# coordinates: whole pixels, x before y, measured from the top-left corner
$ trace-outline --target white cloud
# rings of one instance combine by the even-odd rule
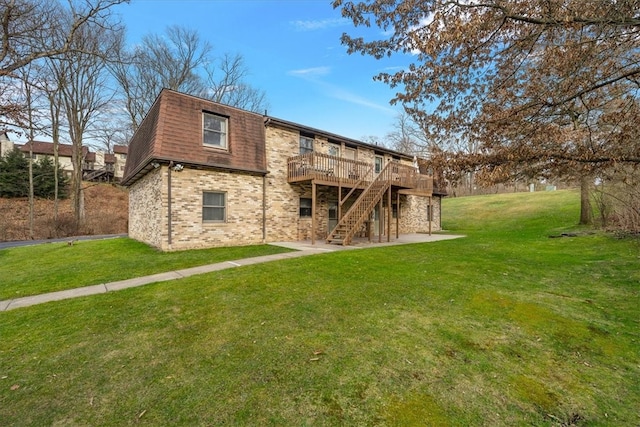
[[[393,109],[388,105],[377,103],[340,86],[325,81],[321,78],[328,75],[333,71],[330,66],[322,66],[303,69],[291,70],[286,73],[288,75],[305,80],[318,87],[321,88],[323,95],[349,103],[380,111],[388,115],[396,116],[399,112]]]
[[[350,21],[345,18],[330,18],[332,19],[314,20],[301,20],[291,21],[290,23],[296,30],[301,31],[312,31],[348,25]]]
[[[291,70],[287,72],[288,75],[297,76],[295,77],[312,78],[327,75],[331,72],[331,67],[327,66],[321,66],[319,67],[315,67],[303,69]]]
[[[384,104],[380,104],[353,93],[340,87],[325,83],[322,85],[326,87],[328,96],[350,103],[377,110],[389,115],[397,115],[399,112]]]

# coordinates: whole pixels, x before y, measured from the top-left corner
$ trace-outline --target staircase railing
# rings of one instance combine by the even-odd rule
[[[369,217],[374,208],[381,198],[391,185],[391,182],[398,170],[398,163],[390,162],[382,170],[378,175],[365,189],[346,213],[339,221],[335,228],[331,231],[327,239],[328,243],[340,243],[343,245],[349,245],[355,234]]]
[[[82,178],[87,181],[90,181],[110,172],[105,168],[101,168],[90,172],[84,176],[86,177]]]

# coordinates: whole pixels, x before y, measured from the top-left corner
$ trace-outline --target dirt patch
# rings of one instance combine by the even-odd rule
[[[95,184],[87,183],[85,190],[85,221],[80,227],[76,227],[73,218],[72,201],[68,199],[59,201],[58,218],[54,221],[54,200],[36,199],[34,205],[34,240],[65,237],[80,235],[93,235],[126,233],[128,228],[128,191],[122,187],[111,184]],[[0,198],[0,241],[30,240],[29,231],[29,204],[27,198],[16,198],[10,199]]]

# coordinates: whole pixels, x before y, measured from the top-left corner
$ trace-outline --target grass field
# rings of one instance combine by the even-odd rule
[[[287,252],[291,250],[282,247],[263,245],[195,250],[167,253],[160,252],[144,244],[128,238],[120,238],[98,241],[77,241],[71,247],[66,243],[51,243],[27,247],[22,247],[0,250],[0,300],[15,298],[116,281],[163,272],[231,260]]]
[[[615,239],[600,233],[552,239],[548,237],[572,229],[578,217],[578,194],[564,192],[500,195],[446,200],[443,209],[444,226],[452,232],[467,234],[467,238],[434,243],[338,252],[251,266],[116,292],[0,313],[0,420],[7,425],[372,425],[494,426],[537,425],[631,426],[640,424],[640,251],[639,241]]]

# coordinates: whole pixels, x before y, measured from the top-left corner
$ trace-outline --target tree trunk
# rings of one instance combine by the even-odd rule
[[[73,159],[72,157],[73,167],[72,191],[74,214],[74,220],[76,228],[79,229],[84,218],[84,213],[83,211],[84,207],[82,190],[83,160],[82,140],[78,141],[72,138],[73,142]]]
[[[29,192],[28,196],[29,202],[29,239],[34,240],[34,191],[33,168],[33,151],[32,144],[33,138],[29,143],[29,161],[28,165],[29,183]]]
[[[580,180],[580,191],[581,195],[580,214],[580,219],[579,224],[584,225],[591,225],[593,221],[592,208],[590,198],[591,193],[592,181],[591,177],[587,175],[583,175]]]

